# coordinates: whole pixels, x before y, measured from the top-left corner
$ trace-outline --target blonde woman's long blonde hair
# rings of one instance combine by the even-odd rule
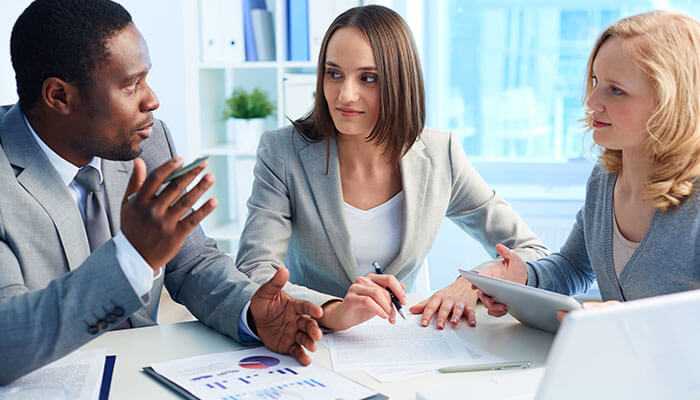
[[[593,90],[593,62],[603,44],[610,38],[621,38],[625,51],[649,79],[656,93],[656,108],[647,123],[647,138],[643,145],[644,151],[651,156],[652,167],[644,195],[653,202],[655,208],[664,211],[679,205],[692,193],[694,179],[700,175],[700,22],[683,14],[661,11],[654,11],[622,19],[606,29],[598,39],[588,60],[586,83],[586,100]],[[599,160],[608,171],[618,174],[622,169],[622,151],[604,148]],[[588,126],[592,127],[591,114],[585,118]]]

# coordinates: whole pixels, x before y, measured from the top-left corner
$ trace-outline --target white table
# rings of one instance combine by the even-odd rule
[[[472,396],[482,395],[484,399],[509,398],[515,393],[532,392],[538,383],[553,336],[548,333],[524,327],[508,315],[502,318],[491,318],[481,306],[477,311],[477,328],[469,328],[465,323],[461,323],[458,332],[461,337],[492,353],[511,360],[531,360],[538,371],[528,371],[525,380],[519,371],[497,371],[426,375],[399,382],[381,383],[362,371],[352,372],[344,375],[388,395],[391,399],[416,399],[416,392],[445,387],[454,388],[454,398],[477,398]],[[196,321],[119,331],[109,332],[88,344],[84,348],[104,348],[117,355],[111,390],[111,399],[179,399],[177,395],[141,372],[142,367],[158,362],[212,353],[238,350],[244,347]],[[313,362],[330,368],[330,356],[326,347],[321,346],[313,356]]]

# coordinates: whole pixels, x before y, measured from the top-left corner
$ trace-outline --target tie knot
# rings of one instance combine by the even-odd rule
[[[88,165],[80,169],[74,180],[89,192],[100,192],[102,189],[99,173],[97,169],[93,167]]]

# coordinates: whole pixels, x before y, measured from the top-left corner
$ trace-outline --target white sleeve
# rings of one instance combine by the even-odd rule
[[[131,285],[135,293],[140,297],[148,293],[151,289],[153,285],[153,281],[159,277],[163,268],[159,268],[157,276],[154,277],[152,268],[148,264],[133,246],[126,238],[121,230],[113,239],[116,249],[116,256],[119,264],[127,279]]]

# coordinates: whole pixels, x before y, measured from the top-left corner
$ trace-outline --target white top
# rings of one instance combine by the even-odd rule
[[[639,247],[640,243],[631,241],[624,237],[619,228],[614,211],[613,209],[613,216],[614,220],[613,229],[613,260],[616,273],[618,277],[619,277],[628,261],[629,261],[635,251]]]
[[[384,203],[368,210],[362,210],[354,207],[344,202],[343,214],[350,236],[352,253],[354,254],[358,268],[357,273],[362,276],[374,271],[372,264],[375,260],[385,269],[396,257],[400,249],[404,220],[404,192],[401,191]]]

